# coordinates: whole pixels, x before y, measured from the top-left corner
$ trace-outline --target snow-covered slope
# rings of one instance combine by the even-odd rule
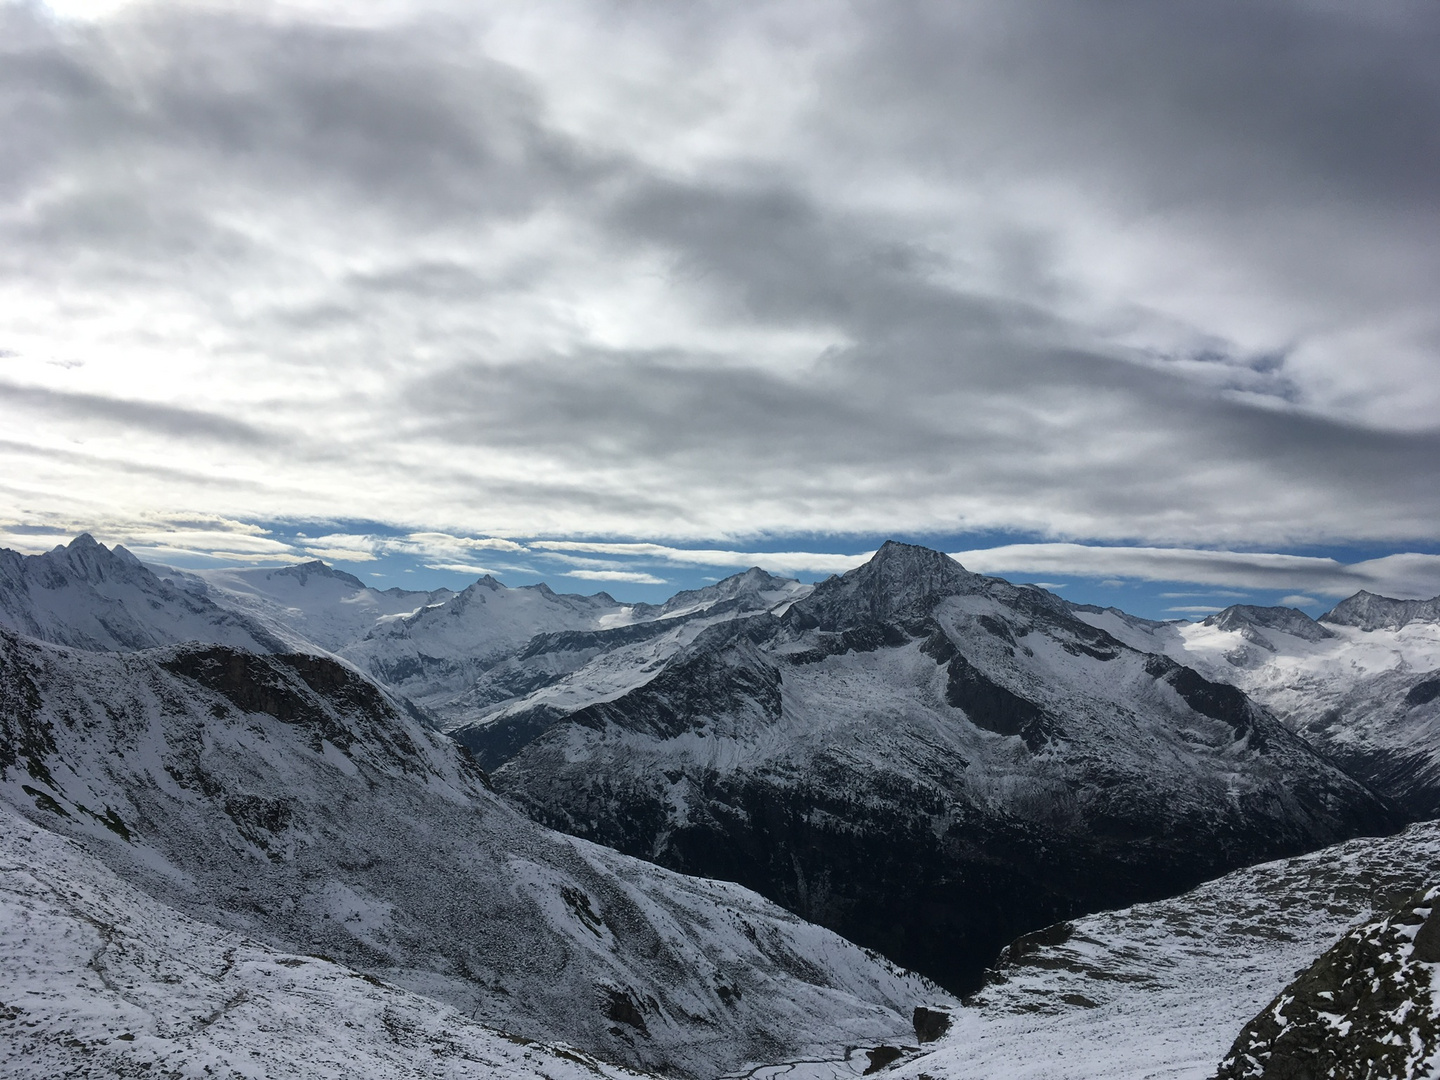
[[[317,956],[279,953],[252,939],[188,918],[115,875],[79,845],[38,827],[0,803],[0,1067],[0,1077],[112,1080],[123,1077],[226,1077],[253,1080],[424,1080],[492,1076],[529,1080],[621,1080],[636,1075],[563,1047],[547,1046],[484,1026],[461,1012]]]
[[[279,639],[253,620],[159,578],[121,545],[109,550],[84,533],[67,545],[36,556],[25,556],[8,549],[0,549],[0,626],[35,638],[89,650],[133,650],[189,640],[202,640],[260,651],[284,648]]]
[[[1436,601],[1400,601],[1361,592],[1315,622],[1296,609],[1235,606],[1197,623],[1156,623],[1124,616],[1112,609],[1075,608],[1077,616],[1138,648],[1161,652],[1215,680],[1234,684],[1272,710],[1292,729],[1395,802],[1413,819],[1440,815],[1440,641]]]
[[[208,597],[223,606],[248,615],[296,645],[308,643],[333,652],[366,636],[380,621],[413,614],[427,606],[443,603],[454,595],[449,589],[430,592],[395,589],[381,591],[368,587],[356,577],[317,561],[282,568],[246,567],[190,571],[169,571],[193,589],[198,585]]]
[[[476,725],[517,697],[572,677],[593,694],[598,685],[618,690],[631,682],[631,673],[689,641],[704,625],[782,607],[808,591],[808,586],[752,569],[700,590],[681,592],[663,605],[622,605],[603,592],[590,597],[555,593],[543,584],[511,589],[487,576],[454,597],[404,617],[383,620],[362,639],[342,648],[340,653],[383,682],[403,692],[442,719],[447,730]],[[649,643],[606,659],[582,672],[600,654],[638,643]]]
[[[992,1080],[1209,1080],[1245,1024],[1350,928],[1392,908],[1440,872],[1440,823],[1423,823],[1392,837],[1359,839],[1312,854],[1239,870],[1173,899],[1090,916],[1032,934],[1009,947],[983,987],[954,1017],[948,1034],[884,1074],[900,1080]],[[1369,1075],[1315,1070],[1284,1075],[1309,1077]]]
[[[1243,1030],[1219,1070],[1219,1080],[1281,1080],[1296,1076],[1365,1077],[1369,1080],[1403,1080],[1434,1076],[1440,1068],[1440,1006],[1435,997],[1435,977],[1440,961],[1440,887],[1419,893],[1386,917],[1350,932],[1324,954]]]
[[[538,826],[497,797],[455,744],[425,727],[352,670],[328,658],[298,654],[258,655],[218,646],[189,645],[129,654],[89,654],[3,634],[0,644],[0,799],[46,827],[83,841],[119,875],[185,913],[290,952],[323,954],[525,1037],[562,1040],[632,1066],[703,1077],[740,1065],[898,1037],[909,1030],[913,1005],[937,995],[925,982],[731,884],[689,879]]]
[[[941,553],[889,543],[867,565],[821,584],[778,617],[764,614],[711,626],[670,656],[661,657],[620,693],[527,699],[536,705],[505,714],[517,751],[495,774],[496,784],[541,821],[683,871],[740,882],[956,989],[967,989],[1000,947],[1016,934],[1081,912],[1171,894],[1240,865],[1391,827],[1392,817],[1370,792],[1331,765],[1232,687],[1212,683],[1165,657],[1138,652],[1079,620],[1051,593],[969,573]]]

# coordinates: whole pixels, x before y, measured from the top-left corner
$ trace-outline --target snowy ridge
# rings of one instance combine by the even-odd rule
[[[1399,630],[1413,622],[1440,623],[1440,597],[1424,600],[1399,600],[1362,591],[1341,603],[1320,618],[1322,622],[1356,627],[1362,630]]]
[[[35,638],[82,649],[108,651],[138,649],[190,640],[201,640],[259,651],[278,651],[285,647],[280,638],[254,621],[159,578],[123,547],[107,548],[84,533],[67,545],[37,556],[25,556],[8,549],[0,549],[0,626]]]
[[[783,608],[808,592],[810,587],[753,568],[700,590],[679,593],[662,605],[621,605],[604,593],[588,597],[555,593],[543,585],[510,589],[488,576],[454,597],[404,617],[383,621],[364,637],[339,652],[383,682],[403,691],[440,719],[443,727],[481,754],[496,737],[484,729],[503,712],[564,706],[566,702],[617,694],[644,678],[645,671],[714,623]]]
[[[1085,917],[1032,934],[1010,945],[983,987],[952,1020],[950,1031],[931,1050],[884,1073],[900,1080],[989,1080],[999,1076],[1012,1080],[1210,1080],[1242,1027],[1348,929],[1387,911],[1429,881],[1440,867],[1440,823],[1422,823],[1392,837],[1359,839],[1309,855],[1239,870],[1172,899]],[[1287,1075],[1335,1075],[1319,1070]]]
[[[1077,616],[1137,648],[1160,652],[1203,673],[1207,678],[1235,685],[1272,710],[1293,730],[1402,807],[1412,819],[1440,813],[1440,723],[1430,686],[1440,677],[1440,623],[1414,614],[1430,602],[1400,601],[1361,593],[1340,605],[1318,623],[1294,609],[1234,607],[1198,623],[1150,623],[1092,609],[1076,608]]]
[[[943,554],[889,543],[867,565],[822,583],[778,617],[763,614],[711,625],[670,656],[659,656],[623,693],[525,698],[535,709],[510,708],[512,757],[494,772],[496,785],[545,823],[685,872],[740,881],[801,914],[963,991],[1003,944],[1022,931],[1082,912],[1172,893],[1233,867],[1392,827],[1394,819],[1369,791],[1322,759],[1244,695],[1161,656],[1143,654],[1073,616],[1065,602],[1047,592],[969,573]]]
[[[425,727],[353,670],[325,657],[297,654],[263,656],[217,646],[190,645],[130,654],[85,654],[0,633],[0,798],[33,821],[83,842],[116,873],[183,912],[291,953],[320,953],[524,1037],[564,1041],[634,1067],[702,1077],[745,1064],[894,1039],[906,1033],[914,1004],[940,996],[933,986],[733,885],[685,878],[538,826],[509,808],[453,743]]]
[[[0,1077],[63,1076],[79,1080],[150,1076],[196,1079],[218,1074],[250,1080],[349,1080],[430,1080],[492,1075],[528,1080],[622,1080],[636,1075],[568,1048],[548,1046],[489,1028],[453,1009],[319,957],[276,952],[255,940],[188,918],[121,879],[75,843],[38,827],[0,803],[0,922],[6,929],[0,956]]]
[[[393,589],[382,591],[365,586],[358,578],[317,561],[277,569],[252,567],[191,571],[169,571],[179,580],[200,588],[216,603],[254,618],[297,647],[317,646],[332,653],[367,635],[381,620],[415,614],[423,608],[446,601],[455,594],[445,589],[430,592]]]

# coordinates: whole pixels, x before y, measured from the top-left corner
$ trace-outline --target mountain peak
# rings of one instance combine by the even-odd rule
[[[276,574],[295,578],[303,587],[310,577],[333,579],[358,589],[366,588],[365,584],[351,574],[337,569],[317,559],[307,562],[288,566],[276,571]]]
[[[1362,589],[1319,618],[1320,622],[1354,627],[1368,631],[1380,629],[1397,630],[1412,622],[1440,623],[1440,596],[1425,600],[1402,600],[1374,594]]]
[[[841,575],[820,583],[809,596],[794,606],[798,618],[817,618],[821,626],[836,627],[860,621],[882,622],[895,618],[928,613],[938,599],[972,590],[977,577],[947,555],[936,550],[891,540],[881,546],[869,561]]]
[[[1334,637],[1334,633],[1323,626],[1298,609],[1287,607],[1270,607],[1236,604],[1206,618],[1201,624],[1227,631],[1256,632],[1261,628],[1289,634],[1311,642]]]

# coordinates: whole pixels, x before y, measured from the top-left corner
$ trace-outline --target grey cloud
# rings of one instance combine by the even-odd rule
[[[1432,3],[1415,2],[1357,7],[1299,0],[1254,5],[1234,0],[1180,0],[1162,5],[1135,0],[1028,6],[989,0],[965,3],[913,0],[865,4],[865,39],[834,80],[856,112],[830,111],[830,119],[883,125],[911,151],[950,167],[999,175],[1046,170],[1098,169],[1097,177],[1124,174],[1124,195],[1148,194],[1150,209],[1173,210],[1176,200],[1292,200],[1319,193],[1389,208],[1398,200],[1430,205],[1435,193],[1433,162],[1440,154],[1440,75],[1432,61],[1440,44],[1440,14]]]
[[[1194,543],[1428,536],[1440,514],[1440,436],[1315,415],[1314,390],[1287,343],[1255,348],[1208,326],[1179,326],[1174,336],[1199,343],[1172,351],[1111,330],[1061,274],[1063,237],[981,210],[993,281],[965,277],[967,252],[944,248],[944,216],[898,196],[857,201],[844,191],[848,167],[982,194],[1053,181],[1115,211],[1122,226],[1183,219],[1214,243],[1218,259],[1275,263],[1281,282],[1362,325],[1397,311],[1424,322],[1440,267],[1433,215],[1440,110],[1434,5],[1369,10],[1301,3],[1095,1],[1068,5],[857,3],[845,10],[860,32],[819,68],[811,104],[784,147],[729,145],[713,169],[641,164],[602,130],[559,135],[545,82],[485,55],[467,25],[422,18],[374,32],[156,5],[110,24],[59,30],[23,7],[0,8],[0,194],[32,210],[0,222],[0,269],[13,281],[43,281],[78,310],[108,299],[137,311],[182,304],[212,341],[211,365],[244,351],[267,358],[280,403],[263,422],[84,394],[0,386],[0,395],[37,415],[87,419],[253,447],[287,440],[296,470],[322,463],[351,497],[413,492],[413,507],[357,506],[353,514],[529,535],[629,530],[670,535],[1016,528],[1052,535]],[[611,287],[622,293],[639,254],[672,267],[656,326],[699,304],[712,347],[618,343],[582,309]],[[778,10],[767,6],[624,5],[614,10],[635,42],[692,43],[696,86],[705,84],[711,30]],[[809,364],[781,371],[723,339],[800,331],[837,343]],[[533,216],[565,223],[502,265],[480,266],[492,225]],[[330,445],[298,435],[329,410],[346,416]],[[327,371],[298,402],[290,372]],[[518,328],[499,317],[512,297],[532,305]],[[516,360],[507,335],[547,342]],[[1169,316],[1125,309],[1146,330]],[[596,70],[613,61],[597,41]]]
[[[74,420],[101,422],[128,428],[137,428],[158,435],[253,447],[277,443],[276,437],[242,421],[200,410],[89,393],[63,391],[0,381],[0,401]]]
[[[1116,575],[1154,581],[1181,581],[1203,584],[1240,586],[1258,590],[1306,590],[1330,596],[1347,596],[1364,589],[1404,598],[1428,598],[1440,593],[1440,555],[1408,553],[1349,564],[1330,558],[1263,553],[1142,547],[1105,547],[1058,543],[1054,544],[1020,544],[955,553],[951,556],[973,571],[986,573],[1019,572],[1058,572],[1097,578]]]

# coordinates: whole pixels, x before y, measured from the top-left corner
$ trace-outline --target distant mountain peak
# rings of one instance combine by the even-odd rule
[[[275,574],[295,578],[302,586],[306,584],[309,577],[325,578],[339,581],[358,589],[366,588],[365,584],[353,575],[333,567],[317,559],[310,561],[285,567],[274,572]]]
[[[1320,622],[1354,627],[1368,631],[1380,629],[1397,630],[1412,622],[1440,623],[1440,596],[1425,600],[1402,600],[1379,595],[1361,590],[1320,617]]]
[[[1286,633],[1312,642],[1334,637],[1333,633],[1298,609],[1287,607],[1271,607],[1236,604],[1204,619],[1202,624],[1222,630],[1257,633],[1262,629]],[[1265,648],[1274,648],[1266,641]]]

